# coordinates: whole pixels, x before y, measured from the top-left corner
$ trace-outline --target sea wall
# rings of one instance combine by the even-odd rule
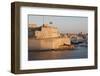
[[[28,41],[28,46],[29,50],[37,50],[50,49],[57,49],[61,47],[59,46],[64,46],[62,45],[66,44],[70,45],[70,42],[68,38],[62,37],[64,38],[51,38],[41,39],[29,38]]]

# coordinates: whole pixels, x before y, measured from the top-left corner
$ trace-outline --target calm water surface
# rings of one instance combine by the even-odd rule
[[[76,49],[72,50],[59,50],[53,51],[55,50],[40,51],[29,51],[28,54],[28,60],[43,60],[56,59],[73,59],[86,58],[88,57],[88,47],[77,47]]]

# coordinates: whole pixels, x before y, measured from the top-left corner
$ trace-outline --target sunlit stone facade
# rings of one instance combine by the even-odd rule
[[[51,26],[47,25],[49,24],[44,24],[44,25],[40,27],[39,26],[40,30],[36,30],[32,33],[35,33],[33,34],[34,36],[28,39],[28,46],[29,50],[34,50],[49,49],[58,49],[62,46],[67,45],[71,45],[70,37],[69,39],[66,34],[65,36],[64,34],[63,37],[58,30],[57,27]]]
[[[37,39],[41,39],[48,38],[60,37],[60,34],[57,28],[55,27],[48,26],[48,24],[44,24],[41,28],[41,30],[39,31],[35,31],[35,35]]]

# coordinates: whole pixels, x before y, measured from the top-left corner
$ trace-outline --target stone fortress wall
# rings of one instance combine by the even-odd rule
[[[36,30],[34,31],[35,33],[34,32],[33,37],[29,38],[28,41],[28,46],[29,50],[35,50],[50,49],[57,49],[64,45],[71,45],[70,37],[69,39],[67,36],[68,35],[64,35],[62,36],[58,30],[57,27],[50,26],[47,24],[43,24],[43,26],[39,27],[38,28],[40,28],[40,30]],[[32,28],[35,29],[38,27],[35,28],[33,28],[33,25]]]

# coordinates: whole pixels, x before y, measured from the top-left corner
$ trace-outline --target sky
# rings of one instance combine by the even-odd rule
[[[49,24],[51,22],[53,23],[49,25],[51,26],[56,26],[59,30],[61,33],[71,33],[69,32],[80,33],[78,32],[88,33],[88,17],[84,17],[72,16],[50,16],[36,15],[28,15],[28,20],[29,22],[27,23],[32,24],[37,24],[37,26],[39,26],[43,25],[43,23]]]

